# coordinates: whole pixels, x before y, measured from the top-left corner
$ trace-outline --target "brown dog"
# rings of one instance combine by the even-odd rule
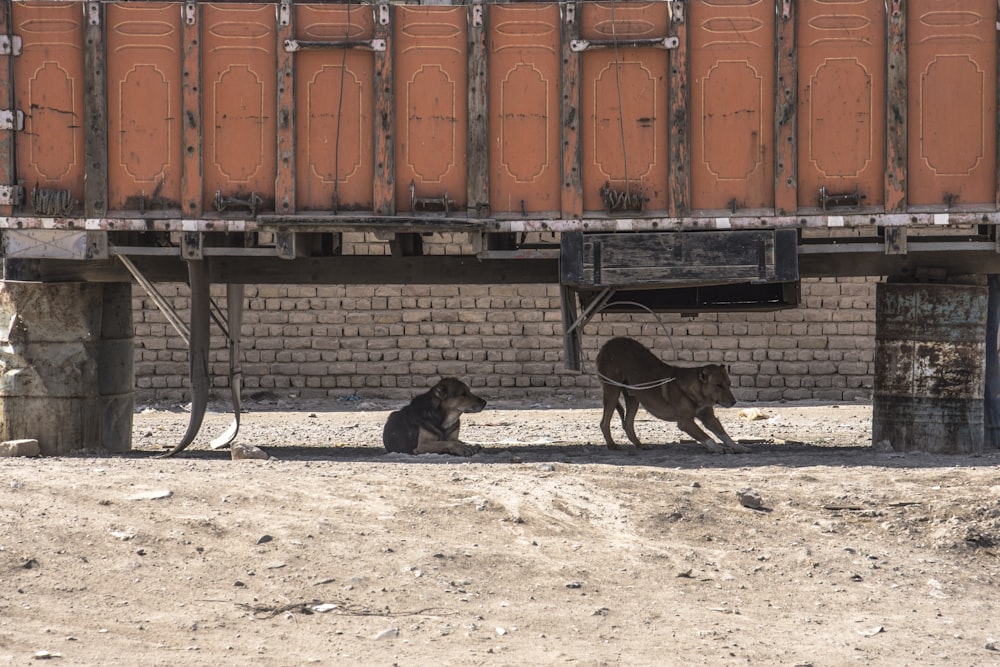
[[[485,400],[471,393],[468,385],[455,378],[444,378],[428,391],[415,397],[407,406],[390,414],[383,430],[383,444],[387,451],[412,454],[433,453],[445,453],[460,456],[469,456],[480,450],[480,446],[467,444],[459,441],[460,417],[463,413],[477,413],[487,405]]]
[[[617,410],[629,440],[638,448],[649,448],[638,440],[634,430],[634,420],[640,405],[657,418],[676,422],[678,427],[713,453],[749,453],[749,448],[732,440],[714,413],[713,406],[717,404],[730,408],[736,402],[725,367],[715,364],[691,368],[672,366],[665,363],[640,343],[630,338],[618,337],[607,342],[597,355],[597,369],[603,392],[603,415],[600,426],[609,449],[619,449],[611,436],[610,424],[613,413]],[[696,416],[713,433],[723,441],[721,445],[715,442],[695,421]],[[619,395],[624,395],[625,410],[619,403]]]

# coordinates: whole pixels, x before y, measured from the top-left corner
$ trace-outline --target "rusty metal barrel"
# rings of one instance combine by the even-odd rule
[[[134,411],[133,331],[130,284],[44,283],[0,281],[0,440],[37,438],[42,455],[60,455],[82,450],[127,451],[131,443],[132,416]]]
[[[888,442],[896,451],[922,451],[932,453],[971,453],[984,451],[984,394],[986,325],[988,310],[988,288],[980,285],[891,283],[878,284],[876,292],[875,384],[873,402],[873,443]]]

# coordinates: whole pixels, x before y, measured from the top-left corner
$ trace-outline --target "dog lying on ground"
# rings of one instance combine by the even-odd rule
[[[466,384],[455,378],[443,378],[428,391],[413,398],[408,405],[390,414],[383,430],[383,443],[386,451],[411,454],[443,453],[461,456],[469,456],[480,450],[480,446],[467,444],[458,440],[461,414],[479,412],[486,406],[486,401],[472,393]]]
[[[607,342],[597,354],[597,370],[603,393],[603,415],[600,426],[609,449],[619,449],[611,436],[610,425],[613,412],[618,411],[628,438],[637,448],[646,449],[635,434],[634,420],[640,405],[656,418],[676,422],[679,428],[713,453],[746,453],[751,449],[732,440],[714,413],[713,405],[729,407],[737,402],[730,388],[730,379],[725,367],[715,364],[696,367],[678,367],[667,364],[636,340],[619,336]],[[694,421],[696,417],[722,441],[722,445],[716,442]],[[618,401],[624,395],[625,410]]]

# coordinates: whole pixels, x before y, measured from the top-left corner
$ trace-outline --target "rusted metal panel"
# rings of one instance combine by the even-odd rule
[[[489,145],[494,148],[490,155],[490,202],[493,213],[514,213],[559,212],[561,163],[560,144],[560,49],[559,6],[554,4],[513,4],[490,6],[489,83]]]
[[[216,197],[250,200],[258,197],[262,200],[256,208],[273,210],[276,164],[275,80],[276,46],[274,5],[242,3],[221,4],[201,4],[202,74],[203,205],[207,209],[220,209]],[[233,202],[225,202],[225,209],[247,207]]]
[[[374,150],[374,58],[373,51],[344,47],[338,48],[305,50],[295,54],[295,91],[294,120],[296,132],[296,202],[299,210],[371,210],[373,206]],[[374,38],[374,18],[371,6],[345,5],[302,5],[295,8],[297,39],[324,42],[370,40]]]
[[[374,213],[381,215],[391,215],[395,213],[394,184],[396,159],[395,155],[396,127],[392,94],[394,89],[393,60],[391,56],[393,48],[392,31],[393,10],[388,0],[380,0],[374,5],[375,13],[374,38],[386,40],[386,50],[374,52],[374,83],[375,87],[374,110],[375,119],[374,136],[374,162],[373,201]]]
[[[84,52],[84,81],[86,98],[84,106],[84,138],[85,152],[84,211],[87,216],[101,216],[107,213],[108,207],[107,195],[108,175],[107,154],[108,140],[106,79],[105,64],[105,31],[103,25],[105,13],[101,2],[89,1],[84,4],[85,15]]]
[[[827,197],[844,194],[843,203],[854,208],[873,206],[881,208],[884,201],[884,129],[886,46],[885,11],[883,3],[859,3],[853,0],[827,0],[796,4],[798,15],[798,209],[823,208]]]
[[[917,450],[938,453],[968,453],[982,451],[984,434],[984,364],[988,294],[987,286],[970,285],[883,283],[876,287],[876,347],[873,410],[873,442],[887,441],[896,450]]]
[[[775,5],[773,0],[728,0],[724,2],[692,2],[689,7],[690,22],[692,171],[692,208],[697,209],[721,209],[735,212],[741,209],[771,209],[774,203],[774,122],[773,109],[775,70]]]
[[[464,7],[420,6],[396,6],[395,11],[394,50],[394,88],[396,125],[396,210],[434,209],[450,211],[464,208],[466,204],[466,159],[467,117],[465,111],[467,95],[467,13]]]
[[[668,37],[669,16],[667,3],[610,3],[585,3],[582,8],[581,39],[611,42],[610,47],[584,50],[582,61],[581,111],[584,130],[582,135],[583,203],[585,211],[667,211],[669,207],[668,173],[669,169],[667,78],[669,57],[667,48],[625,46],[628,41]]]
[[[74,200],[82,203],[84,196],[84,111],[83,28],[84,16],[79,2],[13,2],[13,31],[22,37],[22,54],[16,58],[15,77],[15,97],[20,108],[25,112],[24,131],[17,134],[17,178],[28,186],[53,191],[67,191]]]
[[[182,38],[181,14],[176,4],[164,3],[119,3],[106,6],[108,123],[108,205],[111,210],[179,210],[181,206],[181,179],[183,155],[182,132]]]
[[[908,201],[910,206],[938,206],[946,208],[979,204],[993,205],[996,197],[995,178],[997,104],[997,36],[996,25],[997,3],[990,0],[910,0],[907,4],[908,36],[909,142]]]

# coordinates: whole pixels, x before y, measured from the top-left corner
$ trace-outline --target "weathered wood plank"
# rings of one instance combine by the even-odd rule
[[[673,10],[669,35],[678,38],[678,47],[670,52],[669,93],[669,149],[670,169],[669,173],[670,215],[675,217],[686,215],[690,210],[690,199],[691,165],[690,160],[689,71],[687,27],[681,4],[677,3]]]
[[[186,2],[182,8],[184,19],[183,23],[182,106],[182,142],[184,147],[181,189],[184,215],[197,216],[203,212],[202,190],[203,174],[202,168],[201,107],[201,42],[199,14],[199,5],[194,2]]]
[[[576,217],[582,215],[583,205],[580,129],[580,80],[581,56],[570,48],[571,41],[580,38],[579,16],[579,5],[575,1],[561,4],[562,73],[561,108],[560,112],[563,149],[561,210],[564,217]]]
[[[84,134],[85,173],[84,186],[84,209],[87,216],[102,216],[108,211],[107,105],[104,34],[103,26],[105,13],[102,2],[90,1],[85,4],[84,88],[84,123],[86,130]]]
[[[283,0],[279,6],[278,24],[276,32],[277,50],[276,114],[277,142],[276,152],[277,158],[275,192],[275,212],[283,214],[294,213],[296,209],[295,192],[295,166],[294,77],[294,55],[283,48],[285,40],[291,40],[295,37],[294,28],[295,13],[290,0]]]
[[[374,55],[375,91],[374,114],[374,156],[375,160],[373,190],[373,208],[376,215],[394,215],[396,210],[394,197],[395,183],[395,124],[393,90],[394,85],[393,62],[392,20],[394,16],[394,11],[388,0],[379,0],[375,6],[376,16],[374,34],[375,39],[384,39],[386,44],[386,51],[377,51]]]
[[[885,196],[885,211],[890,212],[900,212],[906,210],[906,180],[908,155],[907,146],[907,71],[906,48],[906,14],[902,0],[891,0],[889,4],[887,47],[888,53],[887,67],[886,118],[887,128]]]
[[[473,0],[468,9],[470,13],[468,36],[468,80],[467,207],[469,216],[490,215],[489,163],[488,82],[488,56],[487,45],[488,23],[488,6],[481,0]]]
[[[796,28],[795,5],[789,0],[782,0],[780,12],[776,14],[777,26],[777,53],[778,75],[775,88],[776,100],[775,129],[776,154],[775,175],[775,208],[780,215],[794,212],[797,208],[797,122],[798,94]]]

